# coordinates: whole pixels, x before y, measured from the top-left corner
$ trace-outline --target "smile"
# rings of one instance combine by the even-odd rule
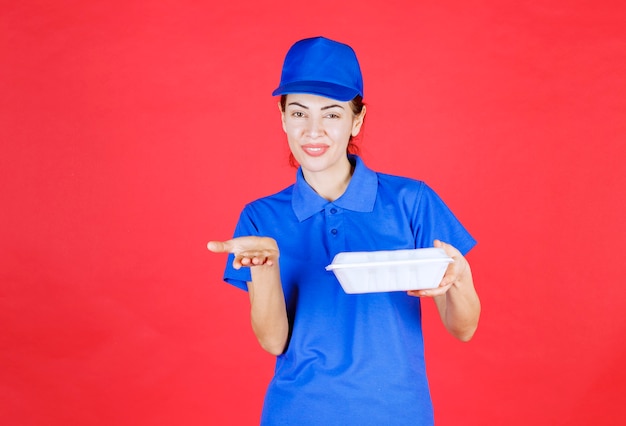
[[[329,146],[325,144],[307,144],[302,146],[303,151],[310,156],[316,157],[319,156],[323,155],[329,148]]]

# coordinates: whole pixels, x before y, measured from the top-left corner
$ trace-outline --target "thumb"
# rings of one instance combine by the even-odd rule
[[[435,248],[439,248],[443,249],[446,253],[447,255],[452,256],[453,252],[450,245],[443,242],[443,241],[436,239],[435,238],[433,245]]]
[[[209,250],[216,253],[226,253],[230,252],[230,245],[228,241],[224,242],[216,241],[210,241],[207,245],[208,250]]]
[[[434,247],[443,249],[448,256],[451,257],[455,259],[462,255],[457,248],[452,245],[436,239],[435,241],[434,239]]]

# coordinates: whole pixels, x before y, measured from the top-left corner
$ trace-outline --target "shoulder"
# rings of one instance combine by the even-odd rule
[[[377,173],[378,177],[378,194],[379,198],[384,198],[396,201],[410,209],[427,209],[444,204],[442,198],[424,181],[408,177],[394,175],[383,173]]]
[[[393,175],[385,173],[377,172],[379,182],[386,185],[402,187],[406,186],[413,187],[420,187],[425,184],[423,181],[408,177]]]
[[[413,196],[420,197],[424,191],[432,191],[424,181],[408,177],[400,176],[377,172],[379,188],[379,192],[400,195],[404,195],[413,194]]]
[[[291,208],[291,204],[294,184],[289,186],[274,194],[262,197],[246,204],[243,210],[250,212],[271,210],[280,212],[284,208]]]

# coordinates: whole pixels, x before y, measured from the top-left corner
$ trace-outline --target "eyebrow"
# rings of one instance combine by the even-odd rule
[[[344,109],[341,105],[335,104],[331,104],[333,105],[328,105],[321,108],[321,110],[325,110],[330,109],[336,107],[340,107],[338,108]],[[298,106],[304,109],[308,109],[310,108],[297,102],[292,102],[287,105],[289,106],[293,105]]]

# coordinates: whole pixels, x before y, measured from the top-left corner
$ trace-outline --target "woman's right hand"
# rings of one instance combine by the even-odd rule
[[[251,306],[250,312],[252,328],[262,347],[270,353],[277,356],[284,352],[287,343],[289,332],[289,324],[286,309],[285,300],[280,278],[280,271],[278,267],[279,250],[276,242],[273,238],[265,237],[248,236],[235,238],[227,241],[212,241],[207,244],[208,250],[218,253],[230,253],[234,254],[233,268],[238,269],[245,267],[254,267],[251,271],[251,281],[247,283]]]
[[[279,256],[279,251],[277,243],[273,238],[268,237],[247,236],[240,237],[225,241],[211,241],[207,244],[207,248],[211,251],[217,253],[230,253],[234,254],[235,258],[233,262],[233,268],[238,269],[245,267],[258,266],[262,265],[271,266],[277,264]]]

